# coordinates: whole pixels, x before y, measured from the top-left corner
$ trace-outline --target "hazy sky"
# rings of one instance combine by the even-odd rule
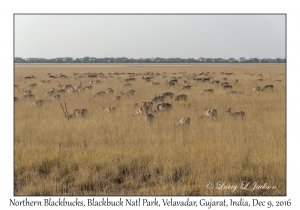
[[[262,58],[285,58],[285,36],[286,30],[285,15],[15,15],[15,57],[27,58],[32,57],[45,58],[68,57],[79,58],[87,56],[92,57],[117,57],[140,58],[159,57],[168,58],[172,57],[191,58],[203,57],[208,58],[235,58],[244,57],[249,58],[253,57]]]

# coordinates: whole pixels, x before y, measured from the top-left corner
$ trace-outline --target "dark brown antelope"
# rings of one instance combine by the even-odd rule
[[[62,104],[60,103],[62,109],[65,115],[65,116],[69,121],[69,119],[73,119],[78,117],[85,118],[87,114],[87,110],[85,109],[75,109],[72,114],[68,114],[66,102],[65,103],[65,110]]]
[[[210,109],[206,111],[205,111],[203,115],[202,114],[201,118],[205,117],[215,119],[217,118],[217,110],[215,109]]]
[[[179,124],[178,122],[177,127],[182,126],[190,125],[191,118],[187,117],[183,117],[185,118],[180,119]]]
[[[232,112],[232,108],[228,108],[230,109],[226,110],[226,113],[229,113],[231,117],[232,116],[234,118],[242,117],[240,118],[244,119],[245,115],[245,112],[244,111],[234,112],[232,114],[231,110]]]

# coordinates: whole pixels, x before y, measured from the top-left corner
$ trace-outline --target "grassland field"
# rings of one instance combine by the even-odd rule
[[[20,93],[16,87],[13,95],[20,100],[14,103],[14,195],[28,196],[39,195],[45,196],[56,195],[62,196],[77,195],[95,196],[100,195],[222,195],[249,195],[253,196],[264,195],[286,195],[286,66],[282,64],[243,64],[161,65],[45,65],[15,64],[14,83],[19,86]],[[184,94],[188,97],[187,101],[176,101],[172,99],[166,99],[173,107],[169,113],[152,113],[155,118],[153,125],[147,125],[143,115],[132,116],[136,111],[132,104],[151,100],[156,95],[160,95],[165,92],[172,92],[176,95]],[[87,86],[91,80],[98,80],[102,83],[94,85],[92,91],[83,91],[78,94],[64,94],[59,101],[51,101],[43,95],[52,88],[59,89],[58,83]],[[191,75],[196,73],[198,78],[202,72],[209,72],[214,79],[223,82],[225,76],[235,91],[244,92],[244,95],[228,95],[220,85],[196,82]],[[66,119],[60,104],[65,101],[70,114],[73,109],[84,108],[88,110],[86,118]],[[145,72],[161,73],[166,72],[167,79],[156,75],[152,80],[161,84],[156,86],[143,82],[142,77]],[[111,73],[113,77],[73,79],[73,72],[81,74],[92,72],[106,74]],[[23,99],[22,92],[30,83],[37,83],[37,87],[32,89],[35,99]],[[122,97],[121,101],[112,101],[113,96],[121,95],[120,91],[132,90],[136,91],[134,97]],[[230,107],[235,111],[245,111],[245,119],[235,119],[225,112]],[[204,111],[213,108],[219,112],[216,120],[201,117]],[[274,84],[274,91],[270,90],[259,92],[251,91],[257,84],[261,86]],[[175,88],[169,87],[166,82],[173,77],[183,77],[182,71],[186,71],[185,77],[181,78]],[[129,73],[142,74],[135,76],[136,80],[131,82],[132,87],[122,87]],[[47,73],[54,75],[62,73],[72,78],[54,78],[47,84],[39,81],[49,79]],[[192,123],[188,126],[174,127],[182,117],[190,117]],[[103,97],[93,97],[97,92],[105,90],[112,87],[114,94]],[[116,113],[102,112],[102,107],[116,106]],[[45,101],[42,107],[31,107],[30,104],[40,99]],[[183,79],[192,86],[192,90],[182,91]],[[214,93],[210,95],[202,94],[204,89],[214,89]],[[23,83],[25,76],[35,75],[35,78]],[[242,183],[249,183],[248,189],[240,189]],[[238,186],[237,190],[225,189],[226,186]],[[222,75],[221,72],[233,72],[234,76]],[[254,188],[255,186],[262,185],[271,187]],[[263,78],[263,82],[257,82],[257,78]],[[124,73],[119,75],[114,75],[115,72]],[[218,184],[223,183],[223,190]],[[263,73],[263,77],[257,76]],[[278,84],[275,80],[281,80]]]

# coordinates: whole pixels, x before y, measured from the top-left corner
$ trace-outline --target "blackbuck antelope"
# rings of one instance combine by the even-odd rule
[[[135,92],[135,90],[128,90],[130,91],[126,91],[124,94],[121,90],[120,92],[123,97],[123,95],[129,97],[130,96],[134,96]]]
[[[30,90],[23,90],[23,94],[24,96],[32,94],[32,91]]]
[[[257,79],[257,82],[263,82],[263,79]]]
[[[79,92],[79,90],[77,90],[72,87],[72,88],[68,90],[68,94],[78,94]]]
[[[257,87],[253,88],[252,91],[261,91],[261,87],[257,85]]]
[[[168,87],[175,87],[176,83],[168,83]]]
[[[36,78],[32,75],[33,76],[27,76],[26,75],[25,80],[30,79],[32,79]]]
[[[107,88],[106,90],[106,94],[110,94],[113,95],[114,94],[114,90],[111,88]]]
[[[148,107],[150,112],[151,111],[152,111],[153,106],[153,102],[143,102],[139,103],[136,103],[132,106],[135,108]]]
[[[210,109],[206,111],[205,111],[203,115],[202,114],[201,118],[205,117],[215,119],[217,118],[217,110],[215,109]]]
[[[22,96],[26,99],[31,99],[36,97],[34,95],[30,93],[30,94]]]
[[[222,87],[224,88],[223,89],[227,90],[225,89],[230,89],[234,88],[230,85],[226,85]]]
[[[133,85],[130,83],[126,83],[122,86],[125,87],[131,87]]]
[[[60,100],[61,96],[62,95],[57,94],[59,95],[55,95],[51,97],[52,102],[53,101],[58,100]]]
[[[104,97],[106,95],[106,91],[100,91],[96,93],[94,97]]]
[[[42,106],[44,101],[43,100],[39,100],[31,104],[31,107],[38,107]]]
[[[57,94],[65,94],[66,92],[66,90],[64,89],[59,89],[61,90],[57,90]]]
[[[219,85],[224,86],[229,85],[229,82],[223,82]]]
[[[262,91],[267,90],[271,89],[270,90],[274,91],[274,85],[265,85],[261,90]]]
[[[116,111],[116,107],[110,107],[106,108],[102,106],[102,112],[115,113]]]
[[[151,85],[153,86],[157,86],[161,84],[160,83],[151,81]]]
[[[64,84],[63,89],[68,90],[68,89],[72,89],[74,87],[71,85],[65,85]]]
[[[187,95],[183,94],[179,95],[175,98],[175,101],[179,101],[182,100],[187,101]]]
[[[44,96],[44,97],[51,96],[51,97],[55,94],[55,90],[53,90],[55,89],[51,90],[45,93]]]
[[[141,107],[137,108],[136,113],[132,115],[134,116],[139,115],[143,115],[147,114],[150,110],[151,109],[147,106],[143,107]]]
[[[120,101],[122,97],[123,96],[116,96],[112,99],[115,101]]]
[[[178,122],[177,127],[182,126],[190,125],[191,118],[187,117],[183,117],[185,118],[180,119],[179,124]]]
[[[214,92],[214,90],[212,89],[205,89],[202,94],[202,95],[207,94],[213,94]]]
[[[210,83],[215,84],[217,85],[221,83],[220,82],[219,80],[215,80]]]
[[[228,108],[230,109],[226,110],[226,113],[229,113],[231,117],[232,116],[234,118],[242,117],[240,118],[244,119],[245,115],[245,112],[244,111],[234,112],[232,114],[231,110],[232,112],[232,108]]]
[[[174,93],[170,92],[165,92],[167,93],[163,93],[162,96],[163,97],[166,99],[168,98],[173,99],[174,95]]]
[[[50,83],[52,81],[50,80],[41,80],[40,78],[41,83]]]
[[[19,98],[15,97],[14,98],[14,102],[20,101],[19,100]]]
[[[72,114],[68,114],[66,102],[65,103],[65,110],[62,104],[60,103],[62,109],[64,113],[66,118],[69,120],[69,119],[73,119],[79,117],[85,118],[87,114],[87,110],[85,109],[75,109]]]
[[[203,78],[202,81],[202,83],[209,82],[210,82],[210,78]]]
[[[35,83],[33,83],[28,86],[33,89],[36,88],[37,84]]]
[[[171,111],[172,109],[172,105],[168,103],[161,103],[163,104],[158,104],[155,110],[154,111],[154,112],[158,112]]]
[[[62,86],[60,82],[59,81],[58,87],[62,88],[63,86],[63,84]]]
[[[99,80],[95,80],[97,81],[90,81],[90,85],[94,85],[99,84],[102,82]]]
[[[86,86],[85,85],[84,90],[92,90],[93,88],[93,86],[89,85],[90,86]]]
[[[152,114],[148,114],[145,116],[145,120],[147,124],[152,124],[154,121],[154,116]]]
[[[152,102],[164,102],[165,97],[164,99],[164,97],[159,95],[160,96],[155,96],[152,100]]]
[[[183,86],[182,89],[183,90],[191,90],[191,85],[185,85],[187,86]]]
[[[82,88],[82,83],[80,81],[80,84],[74,87],[75,90],[79,90],[79,92]]]

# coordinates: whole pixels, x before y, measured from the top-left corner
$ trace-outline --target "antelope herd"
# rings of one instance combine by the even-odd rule
[[[166,72],[156,73],[152,72],[140,73],[127,73],[127,78],[123,79],[121,76],[126,74],[117,72],[105,74],[103,73],[86,73],[80,74],[74,72],[73,76],[67,76],[61,73],[55,76],[48,73],[48,79],[44,79],[40,78],[41,85],[46,84],[50,84],[54,87],[44,93],[43,100],[38,100],[30,105],[32,107],[41,107],[50,101],[59,101],[62,111],[67,119],[78,118],[86,118],[88,110],[84,108],[76,109],[70,114],[68,113],[66,100],[68,95],[75,95],[87,91],[95,91],[96,85],[104,83],[100,80],[90,80],[87,86],[82,86],[82,81],[86,78],[99,78],[105,81],[108,77],[114,79],[117,75],[116,81],[120,83],[120,88],[131,88],[134,86],[130,82],[135,82],[139,80],[143,81],[145,85],[151,84],[152,88],[159,91],[160,87],[170,88],[170,92],[166,92],[156,95],[145,102],[134,103],[132,113],[133,116],[141,115],[145,116],[145,122],[150,125],[154,123],[155,115],[157,114],[155,123],[161,117],[159,113],[171,113],[178,104],[186,103],[190,100],[194,100],[190,93],[192,92],[201,95],[209,95],[214,94],[216,88],[220,85],[221,89],[228,90],[225,95],[245,95],[244,92],[233,90],[234,85],[229,83],[231,77],[234,77],[234,84],[240,84],[239,80],[235,78],[236,74],[229,72],[222,72],[219,74],[230,76],[219,79],[226,81],[221,83],[220,80],[214,80],[216,73],[204,72],[197,74],[189,74],[185,71],[177,73],[181,75],[176,77],[174,72],[169,80]],[[109,87],[107,89],[92,93],[94,97],[99,99],[107,97],[112,97],[112,101],[118,104],[122,104],[123,99],[130,100],[134,100],[136,92],[141,94],[141,90],[135,89],[118,91],[121,95],[115,95],[115,90]],[[23,89],[22,94],[23,98],[14,97],[14,102],[18,103],[22,100],[29,100],[37,97],[42,98],[42,95],[36,96],[33,93],[41,86],[36,83],[31,83]],[[205,111],[199,118],[208,118],[217,120],[217,109],[213,108]],[[245,111],[232,112],[233,108],[226,109],[224,104],[224,112],[229,113],[230,117],[245,119]],[[262,87],[257,85],[251,91],[260,92],[268,90],[274,91],[274,85],[269,84]],[[55,81],[56,78],[73,79],[77,81],[77,87],[70,84],[63,84]],[[192,88],[193,84],[199,86],[203,83],[207,83],[215,89],[202,89],[200,93],[195,92],[195,88]],[[181,126],[190,125],[191,121],[191,117],[185,117],[180,119],[178,124],[174,124],[178,127]],[[117,112],[117,107],[106,107],[102,106],[102,112],[113,113]],[[26,85],[26,81],[36,79],[34,75],[24,77],[23,85]],[[162,82],[154,82],[153,79],[159,78],[166,79],[166,83]],[[183,91],[188,94],[176,94],[171,90]],[[259,78],[255,82],[261,84],[266,80]],[[21,95],[20,89],[20,85],[13,85]],[[253,76],[255,74],[246,73],[246,70],[243,74]],[[165,101],[172,102],[170,101],[178,102],[173,105]],[[61,100],[62,96],[64,99],[64,106],[62,105]],[[282,80],[275,80],[276,84]],[[258,77],[264,77],[260,73]],[[176,89],[171,88],[176,86]],[[207,96],[201,96],[205,98]]]

